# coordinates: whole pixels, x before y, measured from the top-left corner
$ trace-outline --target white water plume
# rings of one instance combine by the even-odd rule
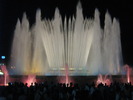
[[[99,9],[95,9],[94,18],[92,19],[83,18],[82,9],[80,2],[77,6],[76,18],[68,18],[70,19],[65,18],[63,22],[58,8],[56,8],[54,17],[52,20],[42,19],[41,16],[41,11],[37,9],[36,16],[36,20],[34,25],[29,29],[29,23],[25,13],[24,13],[23,17],[22,22],[18,20],[14,34],[12,49],[11,54],[11,64],[16,67],[14,74],[20,74],[25,75],[29,74],[44,75],[64,75],[65,71],[64,72],[66,64],[69,68],[69,75],[87,75],[110,74],[120,74],[120,67],[122,63],[121,43],[120,40],[120,29],[119,22],[114,18],[112,23],[111,17],[108,12],[105,14],[105,18],[104,29],[101,28],[100,21],[100,14],[98,10]]]

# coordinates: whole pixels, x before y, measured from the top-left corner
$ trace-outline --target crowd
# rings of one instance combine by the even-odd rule
[[[123,84],[125,83],[119,83],[115,82],[108,86],[101,84],[100,84],[97,86],[96,87],[94,83],[88,84],[83,85],[85,86],[79,86],[79,84],[72,84],[74,83],[66,84],[59,83],[57,84],[52,83],[54,82],[48,83],[47,82],[41,83],[32,83],[29,88],[28,85],[23,83],[13,82],[15,83],[9,83],[8,86],[1,86],[0,89],[0,100],[133,100],[133,85],[132,87],[131,83]]]

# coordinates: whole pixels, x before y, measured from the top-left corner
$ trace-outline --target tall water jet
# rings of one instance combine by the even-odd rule
[[[88,58],[89,58],[88,64],[91,74],[95,74],[97,75],[101,72],[103,75],[103,70],[102,72],[103,67],[103,63],[104,61],[102,55],[103,51],[102,53],[102,33],[103,35],[100,25],[100,20],[99,16],[100,16],[98,9],[95,9],[94,19],[93,26],[93,37],[90,50]]]
[[[64,21],[63,21],[58,8],[56,8],[54,17],[52,20],[42,19],[41,16],[41,11],[38,9],[36,13],[36,20],[34,25],[29,29],[29,22],[27,18],[25,12],[24,14],[21,23],[19,19],[14,32],[14,35],[11,54],[11,64],[16,67],[14,74],[22,74],[26,75],[30,74],[39,75],[65,75],[65,65],[68,64],[69,75],[94,75],[105,74],[103,75],[110,74],[118,74],[121,72],[120,67],[122,64],[122,58],[120,38],[120,28],[119,23],[114,17],[113,22],[108,12],[105,14],[105,18],[104,29],[101,28],[100,23],[100,14],[98,10],[99,9],[95,9],[94,18],[87,19],[83,17],[82,8],[80,2],[77,6],[76,17],[68,18],[65,17]]]
[[[14,33],[14,38],[12,48],[11,61],[13,65],[14,66],[16,67],[15,72],[17,74],[24,75],[28,73],[29,73],[29,72],[31,69],[31,55],[30,55],[32,51],[30,50],[32,50],[31,47],[31,33],[29,28],[29,24],[28,20],[26,16],[26,13],[23,14],[22,22],[21,24],[19,19],[18,19],[15,32]]]

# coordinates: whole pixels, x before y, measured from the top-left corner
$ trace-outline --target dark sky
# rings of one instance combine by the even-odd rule
[[[0,0],[0,55],[4,55],[7,56],[7,60],[9,60],[10,54],[11,45],[13,34],[14,29],[17,21],[17,18],[22,18],[22,14],[26,11],[26,12],[31,25],[32,24],[34,23],[36,10],[37,8],[41,8],[42,12],[42,18],[46,17],[47,18],[52,18],[54,14],[54,11],[56,6],[59,8],[62,15],[62,16],[67,15],[67,16],[71,16],[75,14],[76,6],[76,5],[79,0],[30,0],[32,1],[24,0]],[[133,20],[133,3],[132,3],[127,0],[104,0],[106,1],[100,0],[80,0],[82,4],[83,9],[83,13],[85,17],[93,17],[95,8],[98,8],[101,14],[101,20],[102,20],[101,24],[103,25],[104,21],[103,21],[106,10],[108,9],[108,10],[112,17],[116,17],[120,21],[121,33],[122,51],[123,55],[124,63],[125,64],[133,65]]]

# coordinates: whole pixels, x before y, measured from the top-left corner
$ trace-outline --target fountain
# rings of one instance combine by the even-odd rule
[[[65,83],[68,84],[69,82],[69,76],[68,69],[68,65],[65,66],[65,72],[66,70],[65,75],[66,79]]]
[[[28,84],[28,88],[31,84],[33,84],[33,86],[36,81],[36,75],[28,75],[27,79],[23,82]]]
[[[96,86],[97,86],[102,83],[104,85],[110,86],[111,82],[112,84],[112,80],[111,76],[106,75],[104,76],[100,74],[99,73],[98,78],[96,82]]]
[[[131,78],[132,68],[129,67],[129,65],[125,65],[124,67],[126,71],[126,76],[128,84],[129,83],[131,82]]]
[[[4,74],[4,83],[3,81],[5,87],[7,85],[8,73],[8,72],[5,65],[1,65],[3,66],[0,66],[1,69]]]
[[[26,13],[23,14],[22,21],[18,19],[14,33],[13,44],[12,42],[11,59],[11,65],[15,66],[14,75],[27,75],[31,74],[38,75],[43,75],[47,76],[52,75],[61,76],[65,76],[66,71],[64,70],[67,69],[69,72],[69,76],[80,76],[97,75],[101,74],[106,75],[106,74],[115,75],[119,74],[121,72],[122,60],[121,46],[120,37],[120,26],[118,20],[115,18],[111,19],[111,17],[107,11],[105,15],[104,29],[101,28],[100,23],[100,14],[98,10],[99,9],[95,9],[94,18],[86,19],[88,18],[83,18],[81,3],[80,2],[77,6],[76,18],[74,17],[67,19],[66,16],[63,22],[60,14],[58,8],[56,8],[54,17],[52,20],[42,19],[41,16],[41,11],[39,8],[36,13],[36,20],[34,25],[30,29],[29,22],[27,18]],[[68,68],[64,68],[67,63]]]

